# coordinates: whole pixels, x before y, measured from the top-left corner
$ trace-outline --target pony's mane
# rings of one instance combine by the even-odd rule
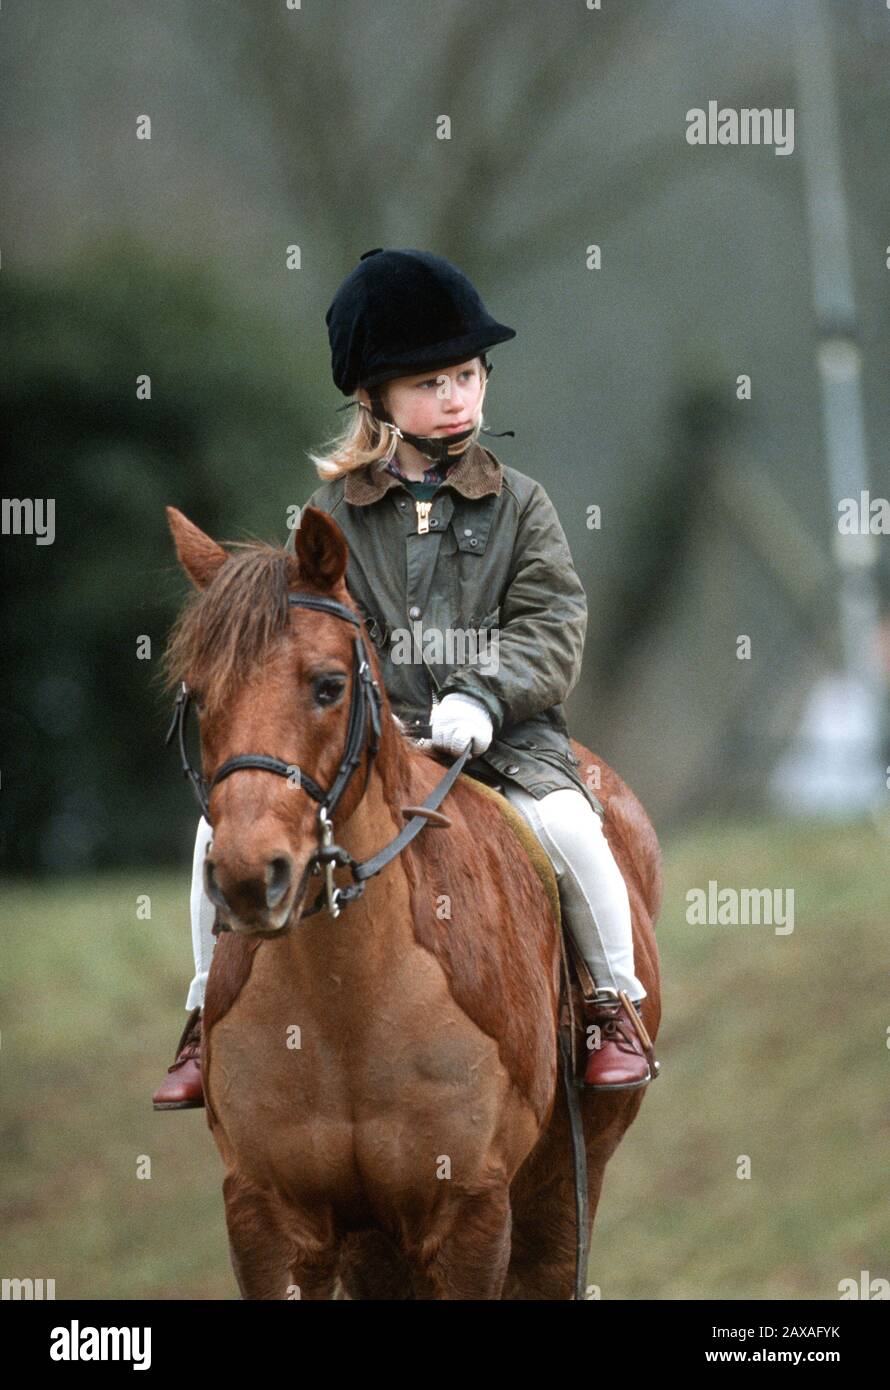
[[[227,693],[263,661],[276,639],[285,631],[288,621],[288,590],[298,585],[299,561],[282,548],[253,542],[236,545],[208,587],[191,595],[175,623],[167,645],[163,665],[166,684],[171,687],[184,680],[191,688],[196,688],[209,713],[220,707]]]
[[[162,663],[162,674],[168,688],[183,680],[212,718],[224,709],[234,690],[266,662],[273,647],[289,629],[288,593],[303,586],[298,558],[283,548],[257,542],[230,544],[228,558],[205,589],[191,593],[173,627]],[[399,746],[411,747],[403,724],[394,715],[373,646],[365,630],[365,644],[381,694],[382,737],[376,763],[389,804],[400,805],[411,799],[406,789],[410,775],[408,762],[399,755]],[[394,723],[398,734],[395,738],[389,737]]]

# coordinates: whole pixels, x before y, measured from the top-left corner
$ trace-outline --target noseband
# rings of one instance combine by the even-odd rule
[[[319,847],[311,857],[312,874],[324,870],[325,884],[312,907],[303,912],[300,917],[313,916],[325,903],[332,917],[339,916],[341,905],[361,896],[366,879],[376,874],[428,824],[426,816],[413,816],[396,838],[371,859],[358,864],[347,850],[333,843],[333,814],[366,750],[368,755],[362,796],[367,788],[372,763],[379,750],[381,699],[379,687],[372,674],[361,630],[361,619],[353,610],[333,599],[314,594],[290,592],[287,604],[319,610],[349,622],[359,629],[353,637],[353,674],[345,752],[331,787],[325,793],[307,773],[281,759],[260,754],[238,754],[219,766],[209,783],[190,761],[186,741],[187,720],[192,696],[184,681],[177,694],[172,719],[165,741],[168,746],[177,735],[182,770],[192,787],[206,821],[212,825],[209,802],[213,788],[240,770],[258,770],[289,778],[297,774],[299,785],[318,803]],[[472,742],[460,755],[423,804],[424,810],[435,810],[447,794],[471,754]],[[333,883],[334,864],[349,866],[354,884],[341,888]]]

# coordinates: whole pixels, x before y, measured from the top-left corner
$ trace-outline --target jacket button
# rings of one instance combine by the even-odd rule
[[[505,772],[509,775],[515,775],[519,770],[519,766],[515,764],[510,764],[505,768]]]
[[[412,605],[408,611],[409,617],[413,619],[418,619],[421,615],[421,611],[420,607],[416,605]]]
[[[478,543],[476,538],[472,538],[469,543],[471,547],[475,547]]]
[[[438,520],[434,518],[430,520],[430,528],[434,528],[438,527]]]
[[[464,535],[468,537],[473,535],[472,529],[464,529]]]

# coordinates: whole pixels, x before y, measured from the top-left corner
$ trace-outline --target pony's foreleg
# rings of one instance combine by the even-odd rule
[[[469,1195],[456,1195],[437,1215],[437,1219],[414,1258],[407,1256],[414,1267],[415,1284],[419,1297],[450,1300],[500,1298],[510,1259],[511,1239],[511,1211],[508,1185]]]
[[[337,1257],[330,1231],[304,1231],[300,1223],[295,1223],[295,1214],[275,1195],[257,1187],[237,1174],[228,1174],[223,1187],[232,1266],[243,1298],[252,1300],[329,1299],[333,1296]]]
[[[512,1254],[502,1296],[506,1300],[572,1300],[574,1291],[577,1239],[576,1235],[574,1181],[573,1174],[569,1174],[550,1184],[514,1214]],[[589,1222],[587,1236],[589,1244],[604,1177],[604,1166],[593,1163],[588,1169]]]
[[[573,1298],[574,1290],[577,1236],[576,1229],[574,1170],[564,1098],[561,1092],[544,1145],[536,1152],[534,1165],[520,1174],[512,1192],[514,1218],[511,1260],[503,1292],[503,1299],[566,1300]],[[625,1108],[614,1098],[607,1101],[589,1092],[582,1100],[587,1126],[599,1125],[602,1132],[592,1139],[587,1131],[588,1222],[587,1243],[590,1249],[594,1223],[600,1201],[607,1164],[624,1130],[616,1131],[616,1112],[626,1129]],[[619,1093],[629,1098],[640,1093]]]

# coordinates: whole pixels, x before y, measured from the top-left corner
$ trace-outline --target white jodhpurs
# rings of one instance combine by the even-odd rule
[[[531,825],[553,865],[557,878],[561,906],[567,927],[599,988],[625,989],[634,1003],[646,998],[646,992],[634,972],[630,906],[625,883],[603,833],[602,820],[581,792],[566,788],[549,793],[539,800],[513,783],[505,783],[507,798]],[[202,1006],[215,939],[211,933],[216,913],[204,890],[203,863],[212,835],[211,826],[201,817],[195,843],[190,903],[195,972],[187,997],[186,1010]]]
[[[514,783],[506,782],[505,795],[530,824],[551,860],[557,877],[561,907],[566,926],[599,989],[625,990],[634,1003],[646,998],[645,989],[635,974],[630,904],[625,882],[605,837],[602,820],[581,791],[561,788],[537,799]]]
[[[190,904],[192,940],[195,966],[195,975],[190,985],[185,1008],[190,1011],[196,1007],[203,1008],[205,988],[215,941],[212,931],[215,919],[215,909],[204,890],[203,864],[207,849],[212,839],[212,829],[203,817],[199,820],[194,852]]]

